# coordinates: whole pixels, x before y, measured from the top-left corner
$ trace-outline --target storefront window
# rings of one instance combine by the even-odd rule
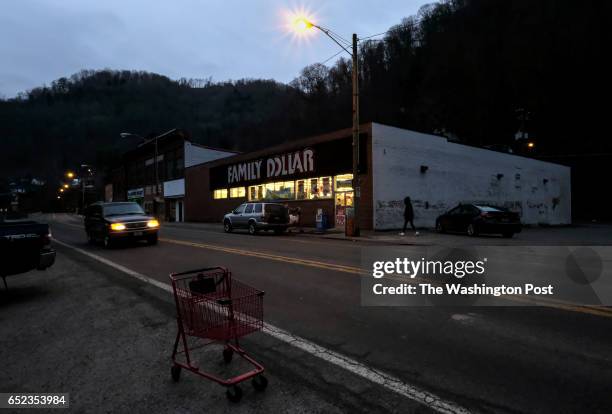
[[[282,182],[268,183],[263,185],[251,186],[249,188],[249,201],[260,200],[291,200],[295,199],[295,181],[286,181]]]
[[[300,180],[296,181],[296,198],[299,200],[304,200],[309,199],[310,189],[309,184],[306,182],[310,180]]]
[[[266,185],[266,193],[264,196],[266,199],[273,200],[281,199],[286,200],[295,199],[295,181],[287,181],[285,182],[278,182]]]
[[[321,177],[315,178],[301,180],[296,181],[296,199],[300,200],[323,199],[327,199],[332,197],[332,182],[331,177]]]
[[[248,197],[249,201],[267,200],[301,200],[332,199],[332,177],[320,177],[318,178],[305,179],[294,181],[286,181],[256,185],[248,187]],[[350,184],[353,176],[349,175],[348,184],[343,184],[343,191],[352,191]],[[230,189],[230,197],[234,197],[233,196]]]
[[[332,182],[331,177],[321,177],[307,180],[309,183],[310,190],[309,199],[314,199],[331,198],[332,194]]]
[[[351,191],[353,190],[352,185],[353,175],[351,174],[342,174],[344,175],[339,175],[335,177],[335,191],[338,192],[342,192]]]
[[[233,187],[235,188],[230,188],[229,193],[229,197],[232,198],[238,198],[245,197],[246,194],[245,187]]]
[[[262,200],[264,195],[264,186],[262,185],[259,185],[255,186],[250,186],[249,189],[249,201]]]
[[[214,195],[213,193],[214,199],[224,199],[228,197],[228,190],[226,189],[216,189],[218,190],[214,190]]]

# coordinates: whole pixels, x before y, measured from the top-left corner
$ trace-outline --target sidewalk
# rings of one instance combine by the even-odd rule
[[[313,237],[336,240],[378,242],[384,243],[414,245],[416,244],[423,245],[427,245],[431,243],[431,232],[426,230],[420,232],[420,236],[415,236],[414,232],[409,232],[404,236],[400,236],[398,231],[387,231],[383,232],[367,231],[361,231],[361,236],[357,237],[345,236],[344,229],[336,228],[326,229],[323,233],[313,227],[302,227],[302,232],[296,228],[291,228],[287,231],[287,235],[309,237]],[[179,222],[164,222],[161,226],[170,228],[199,230],[212,231],[223,231],[221,223]]]
[[[149,413],[166,412],[195,413],[269,413],[318,412],[322,413],[363,412],[429,412],[429,410],[287,344],[262,333],[257,333],[244,339],[243,346],[266,367],[269,386],[264,393],[255,392],[248,382],[240,386],[245,394],[238,404],[227,401],[224,388],[186,372],[182,372],[180,382],[174,383],[170,376],[170,355],[176,332],[175,308],[171,295],[160,289],[138,281],[66,248],[57,245],[58,251],[57,263],[46,272],[33,272],[8,278],[9,291],[0,290],[0,358],[3,362],[3,373],[0,377],[0,388],[4,392],[27,393],[70,393],[70,409],[75,412],[112,412]],[[222,363],[221,348],[212,347],[200,353],[199,366],[229,376],[244,367],[233,362],[229,366]]]
[[[440,234],[431,229],[419,229],[419,236],[410,230],[404,237],[399,235],[400,230],[378,231],[361,230],[361,237],[347,237],[344,233],[344,229],[336,228],[328,229],[323,233],[319,233],[314,227],[304,227],[302,232],[294,228],[289,228],[287,236],[318,238],[359,242],[414,246],[449,245],[449,246],[460,245],[612,245],[612,225],[605,223],[577,223],[570,226],[525,226],[520,233],[509,239],[501,237],[501,235],[482,235],[475,237],[470,237],[464,234]],[[223,232],[221,223],[201,223],[189,222],[187,223],[163,223],[161,227],[182,228]]]

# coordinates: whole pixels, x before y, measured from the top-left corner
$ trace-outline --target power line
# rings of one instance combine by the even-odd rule
[[[360,38],[359,37],[359,41],[366,40],[375,37],[379,36],[384,35],[390,32],[390,30],[383,32],[368,36]]]
[[[359,41],[370,39],[379,36],[384,35],[393,31],[395,30],[393,28],[383,32],[364,37],[359,38]],[[416,28],[420,25],[420,21],[415,21],[411,22],[402,23],[398,26],[408,26],[412,28]]]
[[[318,26],[318,27],[329,35],[331,36],[332,35],[336,38],[338,38],[336,40],[340,41],[346,44],[346,46],[350,46],[352,43],[350,42],[345,38],[339,34],[328,28],[323,26]]]
[[[341,50],[339,51],[327,59],[320,63],[324,65],[326,63],[335,57],[344,52],[344,50]]]

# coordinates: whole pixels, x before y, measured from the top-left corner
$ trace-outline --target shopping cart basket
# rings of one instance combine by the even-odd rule
[[[172,355],[173,365],[170,372],[174,381],[179,381],[182,368],[227,387],[226,395],[230,401],[236,402],[241,399],[242,392],[238,384],[251,378],[253,387],[258,391],[263,391],[267,385],[267,379],[262,375],[264,367],[248,355],[239,345],[239,338],[263,328],[263,292],[233,279],[227,268],[215,267],[170,274],[176,304],[178,329]],[[220,342],[224,344],[223,358],[226,363],[231,363],[234,352],[247,361],[255,368],[249,371],[228,379],[224,379],[210,373],[202,371],[194,365],[189,352],[210,344]],[[189,346],[188,336],[210,340],[198,346]],[[177,354],[184,354],[184,361],[177,360]],[[178,350],[181,341],[183,350]]]

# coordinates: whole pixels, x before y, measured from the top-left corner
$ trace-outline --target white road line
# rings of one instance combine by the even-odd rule
[[[454,403],[446,401],[431,393],[409,384],[393,376],[367,366],[357,361],[307,340],[275,326],[265,323],[264,332],[278,340],[284,342],[312,355],[403,396],[426,406],[439,413],[452,414],[468,414],[468,410]],[[172,289],[170,285],[151,278],[105,258],[54,238],[54,242],[66,247],[149,284],[159,288],[172,294]]]

